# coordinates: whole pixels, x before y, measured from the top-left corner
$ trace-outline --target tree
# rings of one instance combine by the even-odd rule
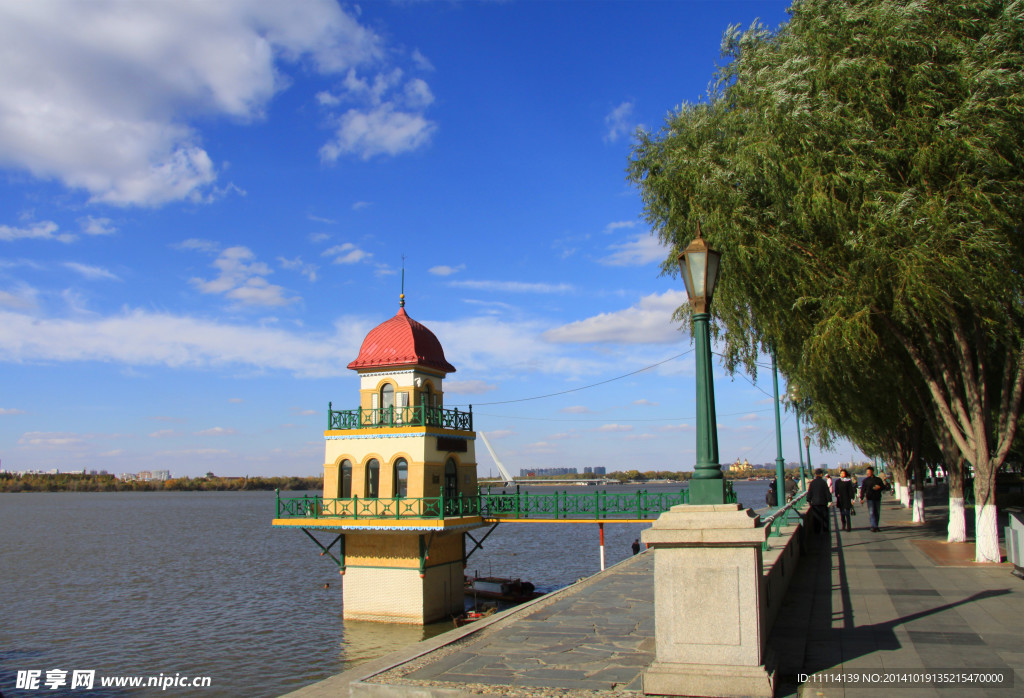
[[[1019,0],[974,0],[954,5],[936,2],[802,0],[791,7],[791,20],[777,30],[730,27],[723,40],[724,62],[705,102],[680,106],[657,135],[640,133],[631,158],[628,177],[642,190],[646,216],[661,239],[674,248],[662,269],[672,274],[676,257],[701,222],[707,242],[724,253],[721,277],[712,308],[715,334],[725,341],[728,367],[753,366],[759,353],[773,348],[786,375],[838,373],[853,387],[865,377],[840,361],[842,357],[860,357],[851,367],[884,366],[894,361],[910,365],[937,420],[975,470],[976,560],[999,561],[994,492],[995,474],[1013,443],[1024,389],[1024,280],[1024,239],[1019,230],[1024,203],[1024,4]],[[676,318],[687,324],[690,313],[680,307]]]

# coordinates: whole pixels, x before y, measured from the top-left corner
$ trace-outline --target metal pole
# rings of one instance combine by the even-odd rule
[[[810,450],[810,446],[809,441],[806,446],[807,452],[807,470],[812,473],[812,468]]]
[[[796,421],[798,436],[798,453],[800,457],[800,468],[801,490],[806,492],[807,484],[804,466],[803,449],[801,448],[802,436],[800,422],[800,414],[799,407],[796,407]]]
[[[776,486],[777,506],[782,506],[785,502],[785,462],[783,457],[782,446],[781,428],[780,405],[777,364],[775,353],[773,350],[771,354],[772,360],[772,371],[775,414],[776,439],[777,443],[776,474]]]
[[[726,504],[723,475],[719,461],[711,352],[709,326],[710,313],[698,312],[693,315],[693,326],[696,349],[696,394],[697,401],[696,424],[697,431],[696,438],[697,463],[689,487],[690,493],[689,504]]]
[[[605,550],[604,527],[604,522],[599,523],[600,540],[600,567],[601,571],[605,571]]]

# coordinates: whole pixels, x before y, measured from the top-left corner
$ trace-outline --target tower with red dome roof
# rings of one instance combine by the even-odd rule
[[[404,293],[397,314],[368,332],[357,356],[347,367],[360,374],[360,401],[356,409],[337,410],[329,404],[325,451],[323,503],[315,527],[339,531],[345,618],[425,624],[463,611],[465,532],[482,525],[479,511],[472,411],[445,408],[443,379],[456,370],[447,360],[435,334],[405,313]]]

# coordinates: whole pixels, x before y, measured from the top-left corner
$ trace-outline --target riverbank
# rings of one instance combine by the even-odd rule
[[[0,473],[0,493],[48,492],[156,492],[179,491],[230,491],[323,490],[323,477],[220,477],[214,476],[190,478],[186,477],[163,480],[123,480],[111,475],[96,475],[77,473],[37,474],[18,475],[11,473]]]

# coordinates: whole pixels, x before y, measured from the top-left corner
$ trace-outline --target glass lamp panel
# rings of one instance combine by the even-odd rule
[[[689,287],[687,292],[691,292],[691,298],[706,298],[707,268],[707,253],[704,249],[698,251],[692,251],[687,253],[687,261],[692,279],[692,292]]]
[[[719,265],[721,253],[709,250],[707,260],[707,279],[706,292],[709,300],[713,295],[716,284],[719,271]]]
[[[684,253],[679,256],[678,261],[682,279],[686,288],[688,298],[694,298],[693,282],[687,260],[688,258],[687,253]]]

